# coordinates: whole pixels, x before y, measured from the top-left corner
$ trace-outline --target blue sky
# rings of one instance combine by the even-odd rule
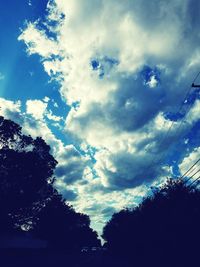
[[[200,70],[199,24],[200,20],[195,12],[200,6],[198,0],[176,0],[164,1],[126,0],[122,2],[117,0],[77,0],[25,1],[2,1],[0,13],[0,29],[1,33],[0,52],[0,98],[1,114],[19,123],[25,132],[34,136],[41,136],[51,145],[53,154],[59,163],[55,172],[57,179],[57,187],[66,199],[79,211],[87,213],[91,216],[92,226],[99,231],[114,212],[126,206],[136,205],[149,191],[150,186],[160,184],[168,177],[178,177],[199,157],[200,109],[199,88],[191,89],[184,104],[184,98],[195,76]],[[195,82],[200,82],[199,76]]]
[[[46,13],[46,8],[48,1],[43,1],[35,0],[32,5],[32,1],[22,0],[20,4],[16,1],[1,2],[0,19],[0,29],[1,33],[0,52],[0,72],[3,79],[0,80],[0,97],[10,100],[22,100],[22,110],[25,111],[25,104],[27,99],[42,99],[46,96],[55,101],[59,104],[60,108],[56,110],[52,105],[55,115],[66,116],[69,109],[62,100],[58,90],[59,86],[57,82],[51,81],[40,63],[40,57],[34,54],[31,58],[26,55],[24,43],[17,41],[22,29],[26,23],[27,19],[30,21],[34,21],[40,18],[44,18]],[[66,140],[65,136],[62,135],[62,131],[58,131],[53,126],[51,131],[55,131],[59,138]]]
[[[1,59],[0,68],[2,73],[5,77],[5,79],[1,81],[1,96],[6,97],[10,99],[14,99],[18,98],[22,99],[33,98],[41,92],[40,97],[44,96],[48,91],[48,77],[44,72],[39,64],[39,57],[35,56],[30,60],[27,58],[23,44],[17,41],[17,39],[20,33],[20,28],[22,28],[26,19],[35,20],[44,13],[46,6],[45,1],[34,1],[34,7],[28,5],[28,2],[21,0],[20,4],[16,1],[1,1],[0,20],[1,39],[0,48],[0,53]],[[35,86],[42,88],[42,90],[35,90]],[[30,76],[32,72],[34,75]]]

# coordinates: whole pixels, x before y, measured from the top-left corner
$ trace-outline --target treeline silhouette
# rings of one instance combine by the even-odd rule
[[[50,153],[50,148],[41,137],[34,139],[30,136],[24,135],[20,126],[12,121],[0,117],[0,247],[11,247],[13,238],[15,236],[15,243],[13,246],[23,246],[23,238],[30,238],[30,247],[32,242],[39,247],[43,244],[43,246],[56,249],[67,248],[70,250],[79,250],[85,246],[89,247],[100,246],[100,242],[97,237],[97,233],[90,228],[90,220],[88,216],[80,213],[75,212],[72,206],[68,205],[62,197],[53,186],[55,181],[53,174],[54,169],[57,163]],[[36,241],[38,239],[38,246]]]
[[[159,188],[154,188],[151,195],[147,196],[137,207],[126,209],[114,214],[103,230],[103,237],[105,241],[104,249],[100,249],[92,252],[93,248],[102,247],[95,231],[90,228],[90,220],[87,215],[76,212],[63,198],[54,187],[55,179],[53,174],[57,163],[50,153],[50,148],[42,138],[33,138],[24,134],[20,126],[12,121],[0,117],[0,266],[4,267],[11,266],[50,266],[103,267],[148,267],[167,267],[200,266],[199,254],[200,230],[200,190],[193,185],[187,185],[183,179],[169,180]],[[27,247],[40,249],[36,252],[22,250]],[[20,251],[11,250],[19,246]]]
[[[111,219],[104,228],[103,233],[103,238],[107,241],[106,246],[111,255],[121,257],[127,260],[131,266],[158,266],[163,267],[200,266],[199,250],[200,248],[200,191],[194,186],[186,185],[185,181],[181,179],[175,180],[169,179],[164,185],[159,188],[154,188],[152,195],[145,198],[140,205],[131,209],[125,209],[113,215]]]

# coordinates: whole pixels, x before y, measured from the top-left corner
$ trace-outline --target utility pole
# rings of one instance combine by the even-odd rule
[[[192,83],[191,87],[196,88],[200,88],[200,85]]]

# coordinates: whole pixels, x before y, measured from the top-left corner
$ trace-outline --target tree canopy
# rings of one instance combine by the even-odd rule
[[[30,213],[33,213],[33,209],[50,194],[52,194],[53,189],[51,185],[53,181],[53,172],[57,162],[50,153],[50,148],[41,137],[34,139],[30,136],[24,135],[20,126],[12,121],[0,117],[0,211],[1,215],[0,226],[1,224],[0,231],[5,231],[4,227],[7,228],[16,228],[29,220]],[[12,227],[2,222],[5,220],[13,224]]]
[[[101,246],[97,236],[96,232],[89,227],[90,223],[90,219],[87,215],[75,212],[72,206],[66,205],[64,201],[60,195],[54,194],[47,202],[44,208],[40,210],[35,219],[35,224],[33,230],[34,234],[39,237],[48,241],[49,247],[59,248],[67,248],[71,250],[83,248],[81,247],[85,246],[89,247],[96,246]]]
[[[89,227],[90,221],[88,216],[78,213],[69,205],[65,203],[65,201],[53,186],[55,179],[53,175],[57,162],[50,153],[50,148],[41,137],[34,139],[30,136],[24,135],[20,126],[12,121],[0,117],[0,233],[11,233],[17,231],[29,231],[33,236],[47,241],[49,247],[62,247],[79,248],[82,246],[93,246],[99,244],[96,233]]]
[[[147,264],[150,266],[198,266],[190,264],[199,262],[198,257],[200,234],[199,226],[200,224],[200,191],[194,187],[187,186],[183,180],[169,180],[165,185],[154,191],[153,195],[146,197],[140,205],[132,209],[125,209],[113,215],[111,219],[104,228],[103,233],[103,237],[107,242],[108,249],[114,253],[129,257],[130,262],[144,266]]]

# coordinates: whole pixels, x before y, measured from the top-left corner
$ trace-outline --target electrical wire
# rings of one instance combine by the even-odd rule
[[[186,93],[184,97],[178,110],[177,109],[177,113],[181,113],[181,112],[192,89],[192,86],[190,86],[186,92]],[[171,124],[166,132],[164,136],[160,142],[159,146],[160,146],[166,141],[169,136],[170,132],[172,129],[175,123],[175,121],[172,121]],[[162,159],[167,153],[167,151],[166,151],[161,154],[161,155],[158,159],[154,158],[149,166],[150,167],[154,162],[154,164]],[[185,113],[186,115],[190,110],[191,108],[193,103],[190,103],[187,107],[187,109]],[[181,128],[182,124],[184,120],[182,118],[180,121],[179,119],[180,125],[178,127],[177,131],[179,132]],[[200,72],[199,72],[194,79],[193,82],[194,83],[200,74]]]
[[[199,180],[200,180],[200,176],[197,178],[189,185],[190,187]]]
[[[196,174],[200,172],[200,169],[198,169],[193,175],[189,177],[188,181],[190,181]]]
[[[190,95],[192,88],[192,87],[199,76],[200,74],[200,70],[193,80],[192,84],[188,89],[177,111],[179,113],[181,113],[183,108],[185,105],[189,95]],[[166,132],[160,142],[159,146],[160,146],[165,142],[169,135],[175,123],[175,121],[172,121]],[[149,169],[151,166],[151,165],[156,163],[156,161],[159,162],[166,154],[168,152],[166,151],[164,152],[163,152],[159,158],[154,157],[148,167]],[[191,169],[200,161],[200,158],[194,165],[181,176],[181,180],[186,174],[188,174]],[[189,103],[191,104],[187,105],[187,109],[185,110],[185,114],[188,114],[193,104],[194,103]],[[179,120],[180,124],[178,127],[178,131],[180,131],[182,124],[184,120],[182,119]],[[163,155],[164,153],[164,156]]]
[[[195,166],[200,162],[200,157],[186,172],[179,178],[182,179],[187,175],[188,175],[188,174],[193,168]],[[187,182],[191,179],[188,179],[184,182]]]

